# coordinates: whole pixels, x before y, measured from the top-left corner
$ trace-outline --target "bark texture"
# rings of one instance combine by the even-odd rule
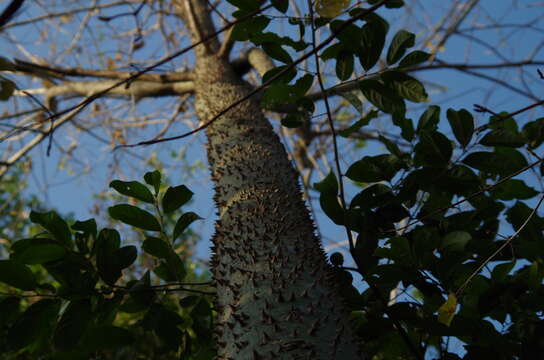
[[[289,161],[285,150],[256,100],[250,99],[228,112],[207,128],[208,145],[207,150],[219,216],[213,241],[212,271],[217,288],[217,308],[219,313],[216,334],[218,359],[362,359],[350,328],[349,316],[334,289],[329,266],[314,230],[313,222],[303,201],[296,172]],[[201,121],[206,122],[228,106],[246,95],[252,88],[234,72],[228,61],[213,54],[218,44],[211,44],[207,50],[202,45],[198,47],[194,79],[196,98],[196,112]],[[200,27],[199,34],[193,34],[193,42],[213,31],[204,2],[192,0],[193,23]],[[185,19],[190,16],[185,5]]]

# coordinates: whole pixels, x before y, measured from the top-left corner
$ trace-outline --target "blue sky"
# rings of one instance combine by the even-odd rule
[[[206,257],[207,240],[212,232],[214,214],[207,169],[193,174],[178,169],[182,166],[178,158],[171,157],[171,152],[186,151],[186,165],[205,163],[203,133],[194,137],[165,145],[158,145],[130,150],[136,156],[130,156],[123,152],[112,152],[111,147],[96,141],[90,136],[80,142],[78,160],[86,162],[89,172],[74,176],[67,168],[58,169],[64,155],[54,149],[50,157],[46,157],[44,143],[31,152],[34,164],[27,193],[37,194],[46,208],[55,208],[64,213],[71,212],[79,219],[88,218],[94,202],[92,193],[107,191],[109,182],[114,178],[121,177],[125,180],[140,179],[144,172],[154,169],[152,165],[142,166],[138,159],[153,152],[168,165],[166,172],[174,184],[184,183],[195,192],[195,201],[190,207],[208,220],[193,224],[194,230],[200,233],[204,240],[199,253]],[[541,6],[537,1],[488,1],[481,1],[479,6],[467,17],[459,28],[463,31],[462,36],[453,35],[438,53],[436,58],[451,63],[492,64],[500,63],[505,58],[511,61],[523,61],[536,50],[535,60],[542,59],[540,48],[542,35]],[[512,111],[531,103],[529,98],[490,81],[450,69],[421,71],[413,74],[426,83],[430,98],[430,104],[440,104],[443,115],[448,107],[472,109],[474,103],[485,105],[496,111]],[[453,5],[467,3],[450,1],[436,2],[421,1],[414,4],[408,17],[405,10],[391,10],[381,9],[379,13],[387,18],[393,26],[388,35],[389,40],[400,27],[416,32],[418,47],[425,48],[421,43],[433,29],[425,26],[443,21],[444,26],[448,27],[447,13]],[[542,88],[542,81],[537,79],[535,65],[522,68],[509,68],[478,71],[493,78],[504,79],[505,83],[526,92],[539,93]],[[334,225],[318,212],[317,219],[325,241],[345,238],[344,230]],[[109,24],[96,21],[94,29],[96,38],[102,38],[99,49],[106,54],[115,52],[115,45],[102,40],[107,36]],[[140,102],[136,110],[152,113],[157,107],[168,106],[177,100],[173,98],[160,99],[145,99]],[[152,38],[143,38],[149,44],[142,52],[135,54],[139,58],[161,58],[165,52]],[[106,64],[93,58],[78,57],[74,60],[67,56],[59,65],[81,64],[96,68]],[[42,9],[30,2],[16,19],[20,21],[44,13]],[[17,38],[31,45],[37,35],[28,33],[28,26],[17,28]],[[0,42],[10,56],[25,59],[25,54],[2,38]],[[69,145],[70,126],[63,126],[54,137],[65,146]],[[359,150],[354,157],[383,152],[383,148],[369,142],[367,147]],[[127,141],[134,142],[148,139],[154,135],[154,128],[138,132],[138,137]],[[122,18],[111,26],[131,29],[134,25],[132,18]],[[517,117],[520,123],[539,117],[540,108]],[[415,121],[428,104],[412,104],[411,116]],[[391,129],[387,119],[383,117],[370,124],[378,129]],[[40,56],[47,57],[48,50],[41,44],[27,47]],[[288,29],[294,35],[294,28],[288,28],[280,20],[272,21],[278,32]],[[127,10],[120,7],[101,12],[102,15],[113,15]],[[113,173],[114,164],[126,170],[125,176]],[[132,116],[131,110],[122,110],[114,114],[119,117]],[[191,54],[175,61],[177,66],[184,62],[191,63]],[[187,128],[182,126],[167,134],[178,134]],[[443,122],[442,132],[451,133],[447,122]],[[485,121],[485,115],[474,114],[476,121]],[[326,71],[333,72],[334,62],[328,62]],[[495,24],[509,24],[503,28],[486,28]],[[68,31],[61,39],[67,42],[72,37]],[[528,29],[515,25],[529,23],[534,28]],[[85,13],[77,15],[83,22]],[[344,161],[344,172],[348,163]],[[106,27],[103,32],[99,26]],[[35,30],[40,27],[32,25]]]

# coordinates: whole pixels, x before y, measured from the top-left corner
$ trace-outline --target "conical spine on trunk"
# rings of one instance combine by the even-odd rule
[[[296,172],[289,161],[285,149],[254,98],[250,98],[226,113],[206,128],[208,141],[207,152],[219,215],[213,240],[212,272],[217,288],[217,327],[215,331],[219,359],[362,359],[350,328],[348,314],[334,288],[330,268],[315,233],[313,222],[303,201]],[[207,122],[225,108],[248,94],[251,90],[250,86],[237,76],[225,59],[201,49],[197,53],[194,82],[196,94],[195,110],[201,122]],[[203,3],[192,0],[199,24],[207,22]],[[209,33],[214,29],[203,29]],[[193,40],[199,39],[198,33]]]

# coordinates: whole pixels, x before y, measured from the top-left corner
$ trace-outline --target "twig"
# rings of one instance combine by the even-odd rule
[[[183,134],[167,138],[145,141],[134,144],[121,145],[116,147],[115,149],[127,147],[132,147],[149,145],[153,144],[181,139],[196,133],[206,128],[229,111],[258,93],[266,87],[314,54],[314,53],[319,51],[336,38],[336,36],[350,25],[356,21],[373,12],[386,3],[389,0],[381,0],[376,4],[357,15],[348,19],[341,25],[327,38],[312,50],[302,56],[287,66],[268,80],[258,87],[251,91],[245,96],[234,102],[222,110],[208,121],[197,128],[193,130]],[[193,45],[189,48],[195,47],[198,43]],[[273,5],[270,5],[262,9],[271,7]]]
[[[537,204],[524,222],[515,233],[508,238],[503,244],[486,259],[482,263],[467,279],[457,290],[455,293],[456,297],[459,297],[466,287],[475,276],[480,272],[483,267],[487,264],[499,253],[507,246],[511,243],[514,238],[518,236],[520,232],[524,229],[535,214],[540,206],[544,199],[544,193],[540,198]]]

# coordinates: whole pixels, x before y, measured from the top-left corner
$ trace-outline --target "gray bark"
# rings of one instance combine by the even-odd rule
[[[362,359],[350,327],[349,316],[334,288],[331,271],[314,230],[314,224],[304,203],[298,183],[298,176],[288,159],[285,149],[262,112],[259,103],[253,98],[240,104],[207,127],[207,150],[212,179],[215,185],[215,199],[219,216],[213,241],[212,271],[217,290],[217,307],[218,313],[216,333],[218,359]],[[214,50],[218,48],[216,43],[206,47],[198,46],[194,78],[197,114],[201,122],[207,122],[226,107],[248,94],[252,88],[236,74],[227,60],[215,55]],[[191,0],[193,10],[189,10],[183,0],[178,3],[188,24],[192,26],[193,42],[214,31],[203,1]]]

